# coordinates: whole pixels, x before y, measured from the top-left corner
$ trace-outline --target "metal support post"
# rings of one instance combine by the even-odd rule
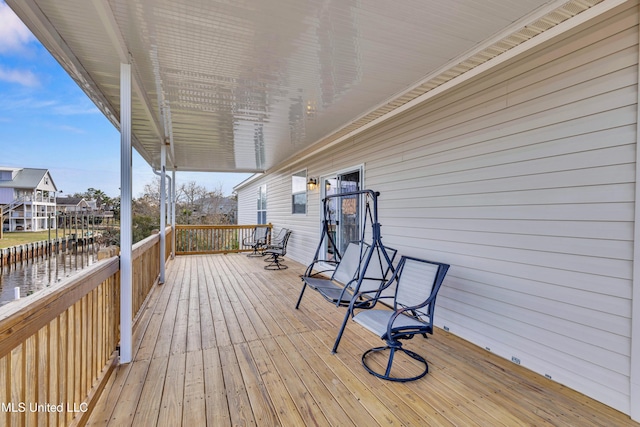
[[[128,363],[132,361],[132,329],[133,314],[132,297],[133,293],[132,248],[132,153],[131,116],[131,64],[120,63],[120,121],[121,143],[121,199],[120,262],[120,280],[121,286],[120,309],[120,363]]]

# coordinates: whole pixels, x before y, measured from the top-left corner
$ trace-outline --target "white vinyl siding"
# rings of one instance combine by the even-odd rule
[[[269,196],[271,221],[277,226],[287,226],[304,239],[290,257],[302,262],[310,261],[319,235],[319,192],[309,193],[309,215],[294,217],[288,211],[290,174],[307,166],[309,176],[321,176],[354,164],[365,163],[364,188],[380,191],[379,213],[384,243],[405,254],[452,264],[436,305],[435,324],[508,359],[517,358],[521,364],[628,414],[630,410],[631,333],[638,80],[638,22],[637,3],[621,7],[604,20],[589,23],[510,62],[314,156],[264,177],[274,191]]]
[[[257,216],[257,194],[260,183],[254,182],[245,187],[240,191],[237,192],[238,200],[238,225],[246,225],[255,224]]]
[[[438,100],[428,113],[413,111],[385,129],[385,141],[394,141],[393,146],[379,152],[367,161],[367,186],[382,192],[380,214],[385,242],[405,252],[453,264],[447,280],[442,289],[435,318],[437,324],[507,358],[516,358],[525,366],[628,413],[629,397],[635,158],[638,47],[637,16],[626,11],[604,25],[598,25],[507,67],[500,73]]]
[[[13,188],[0,188],[0,204],[7,204],[11,203],[14,199],[14,192]]]

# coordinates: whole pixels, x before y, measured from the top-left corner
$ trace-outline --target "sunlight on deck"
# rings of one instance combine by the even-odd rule
[[[328,304],[315,292],[307,290],[299,310],[294,310],[304,266],[288,260],[289,269],[275,272],[263,270],[263,259],[252,259],[240,254],[178,257],[169,265],[166,284],[156,289],[137,323],[134,333],[134,361],[114,371],[89,421],[93,426],[198,426],[255,425],[259,426],[350,425],[444,426],[463,425],[505,426],[522,425],[638,426],[629,417],[466,342],[440,329],[427,339],[415,338],[404,345],[425,356],[430,364],[430,373],[423,379],[405,384],[386,382],[369,375],[360,364],[361,355],[367,349],[381,344],[380,340],[353,322],[349,322],[337,355],[329,353],[345,311]],[[400,362],[398,369],[411,369]]]

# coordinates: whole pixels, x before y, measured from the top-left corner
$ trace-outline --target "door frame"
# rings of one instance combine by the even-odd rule
[[[341,175],[357,172],[359,173],[359,181],[358,185],[360,190],[364,189],[365,177],[365,168],[364,163],[345,168],[326,174],[321,175],[319,179],[320,193],[319,224],[320,225],[319,232],[322,233],[322,224],[323,216],[322,201],[326,196],[326,181],[330,179],[337,179]],[[361,199],[360,203],[358,223],[358,233],[362,233],[362,226],[364,222],[365,208],[364,210],[363,199]],[[328,250],[327,248],[328,242],[325,238],[324,247],[322,250],[325,258],[327,257]],[[337,239],[340,234],[338,230],[336,230],[336,244],[340,246],[341,242]],[[340,227],[339,223],[336,227]]]

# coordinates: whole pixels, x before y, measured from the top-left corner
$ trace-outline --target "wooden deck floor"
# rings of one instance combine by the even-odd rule
[[[261,426],[351,425],[372,427],[377,425],[416,426],[504,426],[527,425],[586,426],[639,425],[620,413],[440,330],[426,340],[419,338],[407,343],[407,347],[426,356],[430,364],[430,372],[424,379],[404,384],[382,381],[368,374],[360,364],[361,353],[382,341],[350,321],[337,355],[331,355],[330,350],[344,311],[327,303],[315,292],[307,291],[299,310],[293,309],[300,287],[301,265],[287,260],[291,268],[285,271],[264,271],[264,261],[235,254],[179,257],[168,268],[167,283],[157,288],[136,327],[134,362],[118,367],[111,377],[89,421],[90,426],[228,426],[254,425]]]

